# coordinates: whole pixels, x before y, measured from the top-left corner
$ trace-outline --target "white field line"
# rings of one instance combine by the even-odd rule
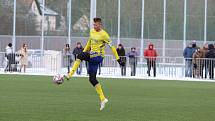
[[[186,78],[182,78],[170,77],[161,77],[161,76],[156,77],[140,76],[142,77],[138,76],[105,76],[99,75],[96,77],[102,78],[106,78],[121,79],[129,79],[144,80],[169,80],[184,81],[200,82],[215,82],[215,80],[203,79]],[[17,72],[9,73],[11,72],[4,73],[6,72],[0,72],[0,76],[1,74],[14,75],[31,75],[46,76],[52,76],[55,74],[49,73],[42,73],[44,74],[38,73],[21,73]],[[75,75],[72,77],[83,77],[88,78],[88,76],[86,75]]]

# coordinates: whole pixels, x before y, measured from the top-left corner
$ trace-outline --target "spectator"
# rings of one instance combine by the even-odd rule
[[[98,66],[98,75],[101,75],[101,68],[103,65],[103,60]]]
[[[5,51],[5,59],[7,63],[6,67],[5,68],[5,72],[8,71],[12,71],[11,63],[12,65],[13,63],[13,52],[12,43],[10,43],[6,46]],[[14,60],[15,62],[15,59]]]
[[[148,67],[147,73],[149,77],[150,75],[151,67],[153,67],[153,73],[155,78],[156,76],[156,57],[158,56],[156,50],[154,49],[154,45],[151,43],[148,44],[148,50],[147,48],[144,52],[144,56],[147,61],[147,69]]]
[[[117,49],[116,49],[121,61],[125,63],[125,65],[119,67],[121,67],[121,74],[122,76],[126,76],[126,59],[125,50],[122,44],[119,44]]]
[[[6,49],[6,55],[9,54],[13,53],[12,43],[10,43],[6,46],[5,51]]]
[[[76,46],[73,51],[73,54],[75,58],[75,61],[77,59],[77,55],[81,53],[82,51],[83,53],[83,48],[80,42],[77,42]],[[82,62],[81,62],[76,72],[79,76],[80,75],[82,71]]]
[[[207,62],[205,58],[206,58],[206,55],[208,51],[208,45],[206,42],[203,47],[202,47],[200,51],[202,51],[203,55],[202,59],[203,58],[202,62],[203,60],[202,65],[201,72],[200,72],[202,79],[203,77],[203,72],[205,69],[205,77],[203,78],[207,78],[208,69],[206,65],[207,65],[206,61]]]
[[[192,43],[192,48],[194,48],[196,50],[199,48],[196,43],[196,40],[193,40]]]
[[[68,44],[66,44],[64,50],[63,51],[65,59],[66,57],[67,69],[67,73],[71,72],[70,71],[70,68],[73,61],[72,57],[72,53],[70,49],[70,45]]]
[[[209,77],[210,79],[214,79],[214,67],[215,61],[214,63],[215,59],[214,61],[215,57],[215,49],[213,44],[209,44],[208,47],[209,50],[207,54],[206,55],[207,60],[208,58],[207,63],[207,64],[209,72]]]
[[[20,64],[20,71],[21,73],[23,67],[24,70],[24,74],[26,72],[26,68],[28,64],[28,57],[27,46],[28,45],[24,44],[23,45],[19,51],[18,52],[21,57],[19,62]]]
[[[202,57],[203,59],[203,52],[199,47],[193,55],[193,60],[192,58],[193,66],[193,77],[196,78],[200,78],[200,77],[202,74],[201,73],[203,62]]]
[[[129,58],[129,63],[131,67],[131,76],[135,76],[136,74],[137,58],[138,54],[136,51],[136,48],[134,47],[132,47],[131,50],[127,55]]]
[[[183,55],[185,59],[185,77],[192,77],[192,61],[193,53],[195,52],[196,48],[196,43],[194,42],[190,43],[184,50]]]

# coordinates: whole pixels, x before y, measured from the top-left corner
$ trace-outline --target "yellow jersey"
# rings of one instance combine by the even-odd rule
[[[84,52],[88,51],[89,49],[91,53],[97,53],[97,54],[102,56],[103,58],[105,54],[105,45],[108,44],[112,49],[112,44],[111,46],[112,41],[111,41],[109,36],[107,32],[102,29],[102,30],[98,32],[94,29],[93,28],[90,32],[90,36],[88,40],[87,45],[85,47]]]

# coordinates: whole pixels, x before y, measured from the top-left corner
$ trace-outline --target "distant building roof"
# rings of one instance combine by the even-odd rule
[[[21,9],[20,10],[27,12],[31,7],[33,2],[35,1],[40,14],[41,16],[43,12],[42,13],[43,9],[43,6],[42,1],[44,0],[20,0],[18,1],[17,2],[17,3]],[[58,13],[51,9],[45,6],[44,9],[44,15],[57,16],[58,14]],[[0,6],[3,7],[7,7],[11,5],[13,5],[13,3],[9,0],[0,0]]]
[[[52,10],[49,8],[45,6],[44,9],[44,15],[49,15],[56,16],[59,14],[53,10]],[[43,7],[42,1],[44,0],[35,0],[38,6],[38,8],[40,12],[41,16],[42,15]]]

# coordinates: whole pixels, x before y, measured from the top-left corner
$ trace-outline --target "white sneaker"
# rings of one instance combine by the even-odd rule
[[[105,98],[100,104],[100,111],[104,109],[105,107],[105,105],[108,101],[109,100]]]

